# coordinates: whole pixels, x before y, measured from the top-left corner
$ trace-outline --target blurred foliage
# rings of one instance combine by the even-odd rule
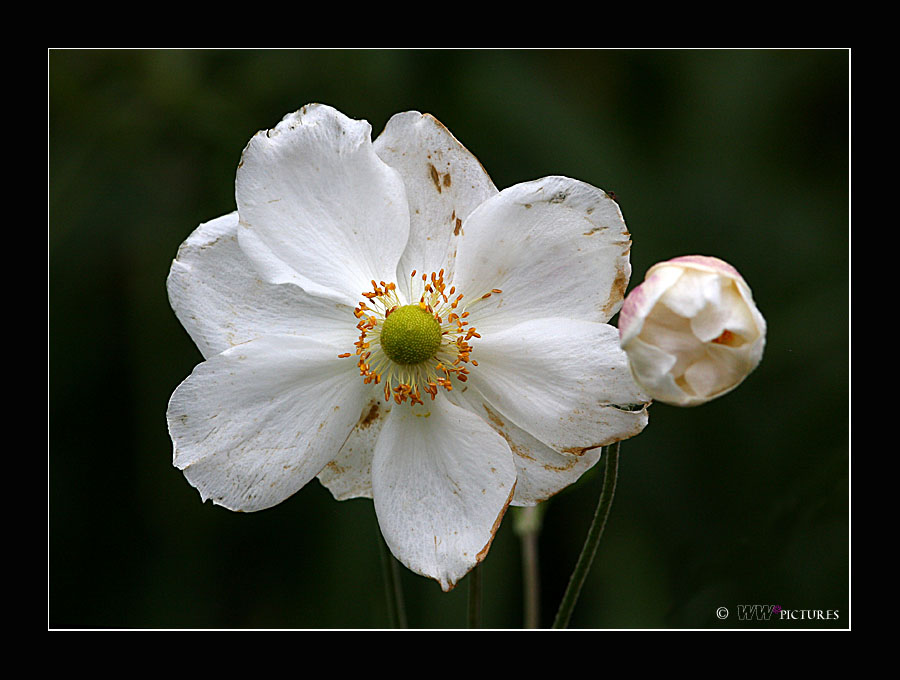
[[[683,410],[654,404],[648,430],[623,444],[617,495],[601,549],[572,621],[574,627],[746,627],[734,617],[737,604],[777,604],[790,609],[840,609],[840,627],[849,625],[849,56],[844,50],[262,51],[51,51],[49,55],[49,626],[54,627],[370,628],[388,626],[374,511],[369,500],[338,502],[316,481],[274,509],[244,516],[204,503],[173,466],[164,413],[170,393],[202,358],[167,305],[164,279],[178,246],[199,223],[234,209],[234,174],[241,151],[252,135],[309,102],[324,102],[381,130],[392,113],[412,109],[433,113],[479,158],[499,188],[554,173],[579,178],[616,193],[632,235],[633,287],[654,262],[687,253],[717,255],[741,269],[769,323],[768,350],[760,367],[738,390],[704,407]],[[548,503],[541,540],[543,619],[549,625],[585,536],[602,481],[596,468]],[[500,628],[522,625],[521,569],[517,539],[507,517],[484,564],[485,626]],[[402,570],[411,627],[464,627],[467,581],[446,595],[431,581]],[[733,611],[725,622],[714,615],[720,605]]]

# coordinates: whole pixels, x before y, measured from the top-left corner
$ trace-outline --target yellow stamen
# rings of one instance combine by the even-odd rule
[[[423,403],[423,394],[435,399],[440,387],[451,392],[454,379],[464,383],[468,380],[469,366],[478,366],[477,361],[471,359],[472,347],[470,341],[481,336],[468,322],[469,313],[463,303],[464,295],[453,286],[448,289],[444,279],[445,269],[421,275],[421,295],[409,303],[398,297],[396,283],[371,280],[371,290],[362,293],[363,299],[354,311],[360,338],[354,343],[355,352],[340,354],[340,359],[355,355],[364,384],[380,384],[386,401],[400,404],[408,402],[412,405]],[[428,316],[434,330],[424,331],[428,324],[423,325],[409,317],[410,312],[403,311],[407,307]],[[388,325],[395,329],[384,336],[386,319],[402,311],[402,315]],[[501,289],[492,289],[474,302],[502,293]],[[411,272],[411,282],[415,285],[417,270]]]

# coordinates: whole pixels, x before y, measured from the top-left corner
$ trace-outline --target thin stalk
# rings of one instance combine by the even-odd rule
[[[520,540],[522,557],[523,592],[524,610],[524,627],[530,629],[538,628],[540,624],[540,583],[539,560],[539,536],[542,524],[542,516],[546,504],[534,506],[513,508],[514,529]]]
[[[589,572],[608,518],[615,491],[617,476],[619,452],[619,441],[605,448],[603,456],[605,462],[603,483],[599,502],[583,548],[569,582],[553,624],[553,628],[567,628],[573,611],[584,583]]]
[[[479,564],[469,573],[468,606],[468,628],[481,628],[482,618],[482,586],[481,565]]]
[[[388,612],[391,628],[406,628],[407,624],[403,594],[401,585],[399,564],[390,551],[381,535],[379,535],[379,542],[381,549],[381,558]]]
[[[523,556],[524,602],[525,613],[524,618],[525,628],[534,629],[539,628],[540,612],[540,597],[538,555],[538,537],[536,533],[529,533],[521,537]]]

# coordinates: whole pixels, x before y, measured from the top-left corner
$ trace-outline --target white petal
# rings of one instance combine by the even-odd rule
[[[471,370],[467,385],[475,388],[498,413],[554,450],[575,454],[636,435],[644,428],[648,418],[645,406],[649,399],[633,380],[624,351],[619,348],[617,329],[605,324],[567,319],[551,318],[529,321],[505,330],[483,335],[475,344],[472,356],[479,364]]]
[[[726,329],[732,333],[739,335],[743,341],[757,337],[758,331],[749,308],[743,302],[735,281],[720,276],[716,282],[718,290],[716,295],[709,295],[705,305],[702,305],[690,319],[690,329],[700,342],[707,343],[719,337]],[[679,296],[689,295],[689,292],[678,290]],[[675,295],[663,297],[664,300]]]
[[[659,303],[644,321],[640,339],[678,357],[687,357],[701,354],[704,350],[704,344],[691,330],[691,320],[678,315],[666,306]]]
[[[732,391],[745,379],[755,366],[747,362],[747,353],[740,348],[736,349],[728,346],[711,344],[706,349],[703,356],[692,363],[683,370],[683,378],[677,381],[677,393],[670,390],[660,396],[660,400],[677,405],[688,406],[699,405]]]
[[[725,329],[734,324],[729,322],[740,321],[737,310],[731,309],[730,305],[714,304],[707,304],[697,311],[696,315],[690,319],[690,330],[699,342],[705,343],[711,341],[720,336]],[[730,297],[727,291],[722,291],[721,297]],[[730,281],[726,285],[731,286]]]
[[[714,273],[694,271],[688,271],[683,273],[676,284],[660,298],[660,302],[680,317],[692,318],[708,305],[719,306],[721,297],[721,277]]]
[[[516,473],[509,447],[483,420],[439,395],[435,401],[428,400],[424,407],[400,407],[392,409],[376,445],[372,474],[374,503],[382,533],[393,554],[411,570],[437,580],[445,591],[449,590],[472,568],[484,558],[514,492]]]
[[[327,464],[318,476],[321,483],[326,486],[337,500],[345,500],[353,498],[372,498],[371,466],[376,443],[387,417],[391,410],[391,405],[374,396],[363,408],[359,420],[336,458]]]
[[[719,363],[708,359],[695,362],[684,371],[684,378],[691,391],[695,394],[703,398],[709,398],[717,389],[721,385],[723,372],[720,367]],[[734,384],[734,376],[732,380],[730,384]],[[740,380],[740,374],[736,378]]]
[[[514,456],[517,480],[515,493],[511,504],[517,506],[532,506],[549,498],[576,481],[600,459],[602,447],[588,449],[577,455],[561,453],[550,448],[505,418],[487,403],[475,389],[464,388],[450,393],[460,403],[481,416],[485,417],[492,428],[506,440]]]
[[[367,394],[353,362],[336,358],[336,347],[300,336],[268,336],[234,347],[203,362],[176,390],[170,399],[167,417],[174,448],[174,463],[200,492],[204,500],[209,499],[232,510],[256,511],[278,504],[301,488],[335,457],[358,419]]]
[[[328,106],[311,105],[287,117],[273,129],[256,134],[245,149],[236,176],[236,197],[242,228],[239,235],[241,246],[270,283],[294,282],[312,293],[332,296],[354,306],[360,299],[360,294],[371,289],[370,281],[392,281],[408,238],[409,222],[405,191],[399,175],[374,154],[368,122],[352,120]]]
[[[620,308],[631,271],[629,261],[630,239],[617,204],[604,191],[579,181],[563,177],[549,177],[508,188],[479,206],[463,224],[464,235],[458,247],[456,275],[453,282],[469,303],[493,289],[499,289],[503,292],[478,303],[470,310],[475,328],[506,327],[528,319],[558,317],[605,322]]]
[[[474,209],[489,197],[497,194],[497,190],[479,161],[438,121],[430,115],[413,111],[394,115],[374,143],[376,154],[402,176],[406,188],[410,217],[410,237],[398,269],[397,282],[404,287],[408,299],[418,298],[407,288],[412,270],[428,274],[444,269],[449,281],[454,267],[457,240],[462,235],[462,223]]]
[[[170,270],[167,286],[171,307],[206,359],[231,347],[265,335],[291,334],[316,336],[346,347],[346,351],[351,350],[357,334],[354,327],[353,309],[344,304],[310,295],[295,285],[275,285],[263,282],[239,246],[237,240],[238,216],[235,212],[200,225],[181,246]]]
[[[623,347],[642,332],[644,322],[661,297],[679,280],[683,273],[680,268],[668,267],[662,267],[648,274],[644,281],[630,292],[622,306],[618,321],[618,326]]]
[[[643,386],[658,399],[662,393],[668,396],[680,393],[680,389],[676,384],[672,375],[672,369],[678,361],[677,356],[646,342],[637,336],[628,344],[629,365],[633,372],[638,371],[637,382]]]

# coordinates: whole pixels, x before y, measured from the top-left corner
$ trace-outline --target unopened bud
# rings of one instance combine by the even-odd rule
[[[735,268],[720,259],[704,256],[683,256],[659,263],[650,268],[643,282],[628,295],[621,310],[619,320],[620,345],[627,354],[634,380],[655,400],[678,406],[695,406],[720,396],[735,388],[754,370],[761,360],[765,343],[766,323],[754,302],[750,288]]]

